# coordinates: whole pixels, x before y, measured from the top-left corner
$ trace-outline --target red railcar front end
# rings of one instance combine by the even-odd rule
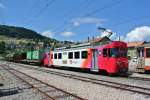
[[[108,72],[109,74],[126,73],[128,70],[128,65],[127,50],[127,44],[123,42],[119,41],[114,41],[109,44],[103,46],[99,48],[98,48],[100,52],[101,50],[101,54],[98,55],[98,65],[100,70],[104,70]]]

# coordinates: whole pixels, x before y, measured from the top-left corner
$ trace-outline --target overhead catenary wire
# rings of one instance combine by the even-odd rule
[[[105,5],[101,8],[98,8],[88,13],[83,15],[82,17],[88,17],[97,13],[99,13],[105,10],[106,9],[107,9],[119,4],[125,0],[117,0],[117,1],[109,3]]]
[[[42,15],[43,12],[44,14],[44,12],[49,6],[53,4],[55,0],[48,0],[48,1],[45,5],[45,6],[40,9],[32,18],[33,19],[28,20],[27,24],[28,23],[30,22],[31,23],[34,19]],[[30,24],[30,25],[31,25],[32,24]]]
[[[137,16],[139,17],[129,18],[124,20],[120,22],[112,24],[113,25],[108,25],[108,27],[115,27],[123,24],[130,23],[135,21],[137,21],[135,22],[140,21],[141,18],[142,20],[145,19],[149,19],[150,17],[150,16],[142,16],[144,17],[139,16],[141,17]]]
[[[106,9],[110,8],[119,4],[123,2],[125,0],[118,0],[114,2],[112,2],[107,4],[102,7],[98,8],[97,9],[83,15],[80,17],[83,18],[88,17],[93,15],[97,13],[99,13],[105,10]],[[64,29],[62,29],[63,31],[62,32],[66,30],[67,30],[67,28],[69,27],[71,29],[73,28],[73,25],[70,23],[69,23],[65,25],[64,26]],[[68,27],[66,28],[65,28],[67,25]]]
[[[53,32],[57,32],[58,30],[62,28],[66,25],[68,25],[69,21],[68,23],[68,20],[66,19],[72,16],[73,16],[73,15],[76,9],[77,12],[76,8],[78,7],[74,8],[73,8],[68,11],[68,12],[63,15],[64,17],[65,15],[64,19],[65,18],[65,21],[57,27],[52,30]],[[82,9],[84,9],[88,7],[90,3],[89,1],[91,0],[85,0],[79,4],[80,9],[82,6]],[[82,11],[81,10],[79,11],[78,12],[78,13]],[[67,16],[67,18],[66,17]]]
[[[27,16],[30,16],[28,15],[32,13],[40,2],[42,0],[35,0],[35,1],[28,10],[23,19],[23,21],[21,21],[22,24],[26,24],[24,23],[27,21],[29,20],[25,18],[31,18]],[[31,15],[31,17],[32,17],[32,16]],[[24,20],[24,19],[25,19],[25,20]]]

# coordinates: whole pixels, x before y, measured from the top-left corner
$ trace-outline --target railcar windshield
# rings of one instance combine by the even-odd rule
[[[120,53],[120,57],[127,57],[127,49],[123,48],[121,48],[119,49]]]
[[[110,48],[108,52],[109,52],[109,57],[119,57],[119,49],[117,48]]]
[[[123,48],[109,48],[108,53],[109,53],[109,57],[127,57],[127,49]]]

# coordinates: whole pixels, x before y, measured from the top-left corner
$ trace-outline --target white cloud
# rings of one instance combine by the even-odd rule
[[[107,21],[106,20],[97,18],[90,17],[87,17],[83,18],[77,18],[70,21],[72,22],[74,26],[78,26],[82,24],[93,24],[100,25],[103,21]]]
[[[1,2],[0,4],[0,8],[4,8],[4,6]]]
[[[118,37],[116,36],[115,35],[116,39],[114,40],[119,40],[119,37],[121,41],[129,42],[138,41],[150,41],[150,37],[149,39],[150,35],[150,27],[148,26],[140,26],[142,27],[138,27],[134,29],[125,35],[124,36],[122,35]]]
[[[53,38],[54,34],[54,33],[48,30],[49,31],[45,31],[41,34],[44,36],[48,37]]]
[[[62,36],[69,37],[73,35],[75,35],[75,33],[70,31],[66,31],[66,32],[61,33]]]
[[[138,27],[131,31],[132,32],[127,33],[126,37],[126,41],[150,41],[150,27],[148,26],[140,26],[142,27]]]

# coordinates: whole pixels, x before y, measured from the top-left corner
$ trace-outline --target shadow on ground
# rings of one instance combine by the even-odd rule
[[[21,91],[20,92],[21,89],[17,87],[16,89],[16,87],[14,88],[2,89],[0,89],[0,97],[14,95],[20,93]]]

